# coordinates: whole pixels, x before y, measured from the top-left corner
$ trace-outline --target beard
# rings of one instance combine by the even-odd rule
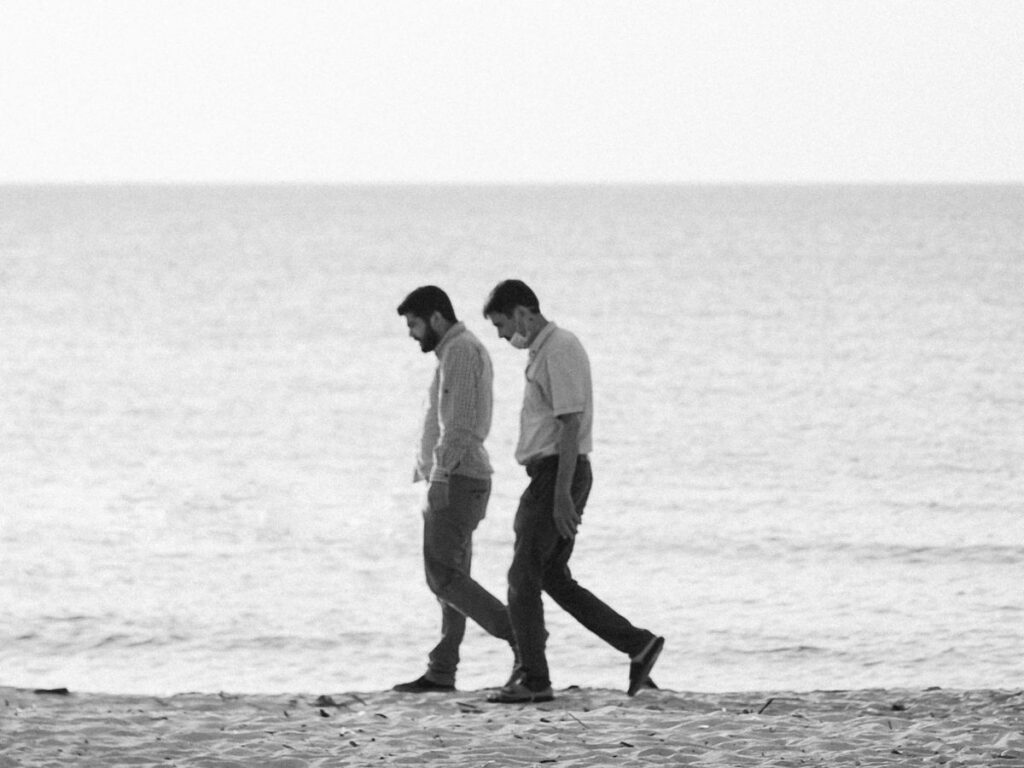
[[[440,342],[440,337],[435,330],[428,325],[426,328],[424,336],[419,342],[423,353],[428,353],[434,351]]]

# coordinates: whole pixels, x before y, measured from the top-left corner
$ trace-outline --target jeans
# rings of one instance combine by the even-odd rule
[[[514,637],[506,606],[470,577],[472,554],[472,534],[485,515],[491,487],[491,480],[452,475],[449,480],[449,506],[443,510],[424,510],[424,532],[423,545],[426,582],[441,604],[442,624],[440,641],[429,654],[426,678],[440,684],[454,684],[460,645],[464,636],[467,617],[478,623],[485,631],[512,644]]]
[[[509,574],[508,604],[519,653],[519,660],[527,685],[535,691],[551,685],[545,650],[547,634],[544,623],[542,590],[583,626],[619,651],[631,655],[639,653],[654,636],[651,632],[637,628],[573,579],[568,563],[573,551],[575,540],[562,538],[555,527],[553,518],[554,496],[558,457],[548,457],[527,467],[532,481],[521,497],[515,521],[515,551]],[[586,456],[579,456],[571,487],[571,495],[578,513],[582,515],[593,481],[590,463]]]

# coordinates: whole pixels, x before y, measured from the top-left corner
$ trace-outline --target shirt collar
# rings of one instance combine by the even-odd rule
[[[445,334],[435,349],[435,353],[439,357],[446,346],[456,337],[466,331],[465,325],[461,320],[452,325]]]
[[[541,330],[529,347],[529,354],[531,358],[535,356],[557,328],[556,324],[552,321],[548,321],[544,328]]]

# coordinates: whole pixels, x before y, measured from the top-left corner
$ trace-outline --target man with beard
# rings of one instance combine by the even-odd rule
[[[493,371],[489,355],[480,341],[457,319],[447,293],[435,286],[422,286],[409,294],[396,311],[405,318],[409,333],[424,353],[434,352],[439,360],[429,391],[415,477],[428,483],[427,503],[423,512],[424,524],[423,552],[427,584],[442,606],[441,640],[429,654],[427,671],[419,679],[394,686],[395,691],[412,693],[455,690],[456,670],[467,617],[477,622],[484,630],[514,646],[514,636],[506,607],[471,577],[472,534],[485,515],[491,489],[492,470],[484,444],[491,424]]]

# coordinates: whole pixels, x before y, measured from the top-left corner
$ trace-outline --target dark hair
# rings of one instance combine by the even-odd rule
[[[402,315],[411,314],[423,320],[429,320],[435,311],[440,313],[444,319],[451,323],[458,322],[451,302],[447,294],[439,287],[429,285],[417,288],[408,295],[397,308],[397,314]]]
[[[488,298],[483,311],[485,317],[493,313],[499,313],[510,317],[517,306],[521,306],[536,313],[540,312],[539,301],[535,293],[522,280],[510,279],[501,282],[494,288]]]

